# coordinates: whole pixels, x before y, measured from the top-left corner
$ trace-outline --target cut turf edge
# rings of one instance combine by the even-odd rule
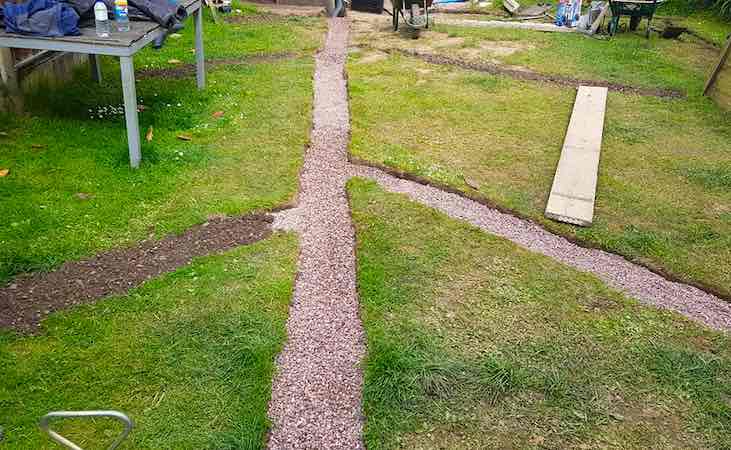
[[[476,192],[466,192],[443,183],[393,167],[360,158],[349,154],[349,160],[353,166],[370,168],[379,170],[393,177],[413,182],[459,196],[500,212],[530,223],[549,233],[559,236],[576,245],[588,249],[593,249],[616,255],[630,263],[644,268],[671,282],[689,285],[731,304],[731,292],[721,287],[693,280],[673,272],[659,265],[650,264],[646,261],[632,258],[626,255],[619,253],[612,249],[558,230],[552,230],[527,215],[506,207],[483,195]]]

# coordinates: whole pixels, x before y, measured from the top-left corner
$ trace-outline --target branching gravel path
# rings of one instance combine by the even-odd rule
[[[374,179],[389,191],[405,194],[414,200],[442,211],[451,217],[469,222],[485,231],[508,239],[527,249],[543,254],[577,269],[595,274],[609,285],[648,304],[672,310],[717,329],[731,331],[731,305],[693,287],[669,281],[616,255],[593,249],[582,248],[531,223],[465,198],[433,187],[395,177],[375,168],[350,164],[347,159],[349,136],[349,110],[344,68],[349,25],[347,19],[330,19],[328,36],[324,50],[317,55],[314,79],[315,91],[311,145],[306,154],[300,181],[300,196],[298,207],[274,214],[273,228],[300,232],[301,251],[293,298],[287,325],[288,342],[277,360],[278,372],[274,380],[269,412],[273,425],[269,440],[269,449],[363,449],[361,400],[363,379],[360,363],[365,353],[364,334],[360,320],[356,284],[355,239],[346,192],[346,182],[352,175]]]
[[[583,248],[547,231],[536,224],[501,212],[464,197],[408,180],[401,179],[374,168],[362,166],[352,166],[351,175],[373,179],[388,191],[405,194],[413,200],[441,211],[453,218],[466,221],[489,233],[505,238],[529,250],[543,254],[581,271],[593,273],[610,286],[649,305],[674,311],[718,330],[731,331],[731,304],[692,286],[667,280],[645,268],[632,263],[620,256],[600,250]]]
[[[275,449],[363,449],[361,404],[362,378],[360,362],[364,354],[364,335],[360,320],[355,277],[355,239],[345,187],[347,179],[347,147],[349,140],[349,115],[344,67],[348,34],[348,19],[330,19],[328,35],[324,50],[317,55],[314,79],[314,106],[311,145],[306,155],[300,181],[299,208],[276,216],[275,226],[288,229],[295,228],[300,232],[301,247],[293,298],[287,323],[288,341],[277,361],[279,369],[274,381],[269,411],[273,424],[268,447]]]

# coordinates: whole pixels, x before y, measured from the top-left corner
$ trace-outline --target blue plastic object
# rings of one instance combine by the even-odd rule
[[[65,3],[61,3],[56,0],[30,0],[22,3],[4,3],[3,19],[6,31],[12,33],[39,36],[56,37],[68,35],[80,35],[78,26],[79,16],[71,6]]]
[[[557,8],[556,18],[555,23],[558,26],[564,26],[566,22],[565,20],[566,18],[566,5],[565,1],[559,1]]]

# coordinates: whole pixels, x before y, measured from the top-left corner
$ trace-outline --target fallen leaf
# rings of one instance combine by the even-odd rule
[[[624,416],[618,413],[610,412],[609,415],[612,419],[619,421],[623,421],[624,420]]]
[[[0,136],[3,137],[7,137],[10,135],[6,132],[0,132]]]
[[[224,116],[225,112],[223,111],[217,111],[212,114],[213,118],[219,119],[220,118]]]
[[[173,33],[169,35],[169,37],[174,39],[178,39],[182,37],[182,35],[178,33]]]
[[[93,197],[93,195],[91,194],[80,192],[75,194],[75,197],[80,200],[87,200]]]
[[[174,65],[180,64],[183,62],[177,59],[171,59],[167,61],[169,62],[167,63],[172,64],[176,64]]]
[[[177,138],[184,141],[191,141],[192,139],[193,138],[189,135],[183,134],[179,134],[181,135],[177,135]]]
[[[148,108],[144,105],[138,104],[137,106],[137,110],[138,112],[142,112],[146,110]]]
[[[545,436],[535,435],[529,439],[529,443],[533,445],[540,445],[544,444],[545,440]]]
[[[154,130],[152,126],[150,126],[145,136],[145,138],[147,142],[151,142],[153,140]]]
[[[465,182],[469,187],[478,191],[480,186],[478,182],[468,177],[464,177],[463,175],[463,178]]]
[[[9,169],[0,169],[0,177],[4,177],[8,175],[9,173]]]
[[[31,144],[31,148],[38,149],[46,148],[45,147],[45,145],[41,144]]]

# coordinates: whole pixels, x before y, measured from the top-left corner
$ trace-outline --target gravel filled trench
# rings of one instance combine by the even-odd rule
[[[348,169],[349,116],[344,68],[349,23],[347,19],[338,18],[329,20],[329,30],[324,50],[317,54],[314,82],[313,128],[301,175],[298,209],[275,215],[275,227],[299,230],[301,247],[296,281],[287,324],[288,341],[277,360],[278,372],[274,379],[269,414],[273,424],[268,444],[271,449],[363,449],[361,435],[363,422],[361,408],[362,373],[359,365],[365,350],[356,287],[355,239],[345,187]]]
[[[412,181],[395,177],[378,169],[364,166],[352,166],[351,175],[373,179],[390,192],[406,194],[411,199],[440,211],[455,219],[463,220],[487,232],[507,239],[527,249],[547,256],[579,270],[594,274],[610,286],[649,305],[674,311],[717,330],[731,331],[731,304],[699,289],[682,283],[670,281],[641,266],[632,263],[620,256],[600,250],[581,247],[547,231],[536,224],[496,210],[464,197]]]

